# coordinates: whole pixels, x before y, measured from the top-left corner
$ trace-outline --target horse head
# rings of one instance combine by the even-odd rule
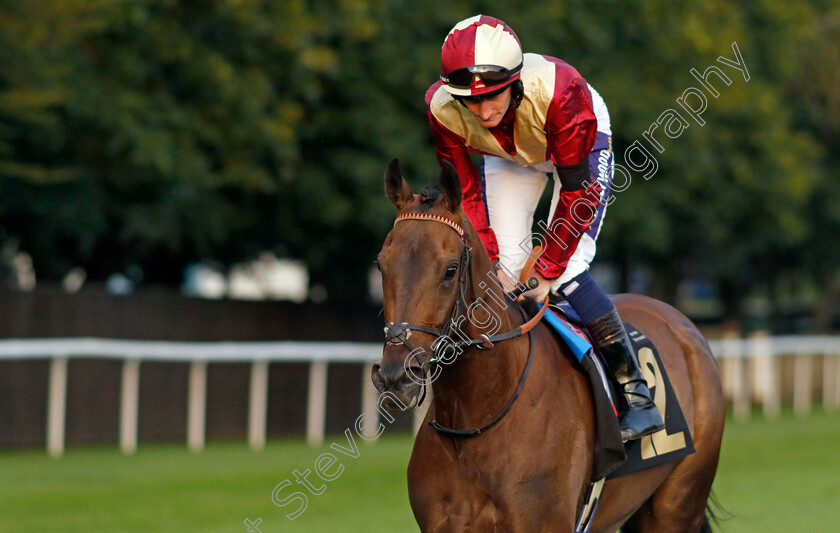
[[[464,324],[459,315],[475,315],[479,323],[489,321],[487,309],[482,316],[470,303],[476,300],[476,272],[491,272],[490,261],[477,236],[460,206],[462,193],[457,172],[452,165],[444,161],[437,189],[425,188],[415,195],[401,174],[398,161],[393,159],[385,174],[385,193],[398,210],[398,216],[378,256],[378,265],[382,274],[386,341],[382,359],[373,366],[372,381],[378,391],[396,396],[404,405],[398,407],[406,409],[416,406],[423,386],[433,380],[441,369],[441,358],[452,357],[454,350],[447,351],[444,340],[452,341],[453,323],[475,335],[475,324]],[[397,403],[384,400],[383,405],[394,408]]]

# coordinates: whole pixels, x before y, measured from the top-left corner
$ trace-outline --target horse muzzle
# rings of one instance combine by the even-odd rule
[[[386,356],[372,366],[371,379],[374,386],[380,393],[391,393],[383,398],[382,405],[391,410],[406,411],[416,406],[421,392],[425,373],[422,367],[415,364],[409,366],[402,357],[390,357]],[[403,404],[401,405],[391,399],[392,395]]]

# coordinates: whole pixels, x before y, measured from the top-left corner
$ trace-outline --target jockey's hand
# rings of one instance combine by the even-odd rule
[[[497,269],[496,274],[505,292],[509,293],[513,291],[515,287],[512,282],[508,277],[501,269]]]
[[[543,303],[551,288],[552,280],[545,279],[539,272],[535,271],[531,275],[538,280],[539,284],[536,288],[530,290],[523,293],[520,297],[534,300],[539,304]]]

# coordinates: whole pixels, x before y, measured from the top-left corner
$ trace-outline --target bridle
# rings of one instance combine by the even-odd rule
[[[423,374],[423,391],[417,406],[421,406],[426,394],[425,382],[429,366],[440,362],[440,352],[444,346],[462,349],[474,346],[481,350],[493,348],[495,343],[517,337],[527,333],[529,338],[529,353],[526,365],[515,393],[501,413],[490,423],[480,428],[465,430],[458,430],[446,428],[437,423],[434,418],[428,423],[441,434],[454,437],[470,437],[478,435],[495,425],[506,415],[521,392],[530,368],[533,356],[533,342],[529,332],[541,319],[547,308],[547,299],[538,313],[524,324],[510,331],[490,336],[483,334],[477,338],[456,341],[452,341],[451,335],[453,326],[458,324],[459,313],[469,308],[466,299],[466,290],[471,272],[472,250],[469,241],[469,236],[459,224],[444,216],[426,213],[411,212],[399,215],[394,222],[394,226],[405,220],[431,221],[441,223],[456,231],[463,242],[464,246],[459,263],[458,295],[451,311],[442,328],[436,329],[404,322],[387,322],[384,329],[386,344],[396,345],[403,344],[413,353],[416,348],[408,341],[412,331],[419,331],[435,336],[433,343],[435,356],[420,366]],[[515,304],[515,298],[506,293],[505,297],[511,303]],[[442,338],[447,338],[452,342],[442,343],[437,342]]]
[[[446,225],[456,231],[463,241],[464,247],[459,262],[458,296],[450,314],[444,323],[444,328],[439,330],[403,322],[398,323],[392,322],[387,322],[384,330],[387,344],[405,344],[412,352],[415,348],[408,340],[412,330],[419,331],[433,335],[438,338],[448,337],[452,330],[452,319],[457,317],[462,307],[466,310],[466,288],[471,264],[472,252],[468,236],[461,226],[451,219],[439,215],[419,213],[405,213],[396,218],[394,226],[401,221],[410,220],[435,221]],[[486,342],[485,339],[480,339],[478,344]]]

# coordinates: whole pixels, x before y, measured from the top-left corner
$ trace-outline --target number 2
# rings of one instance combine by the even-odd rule
[[[639,363],[649,389],[654,392],[654,402],[664,421],[666,414],[667,393],[659,366],[652,350],[648,347],[642,347],[638,353]],[[685,434],[681,431],[673,434],[667,434],[667,427],[655,433],[641,438],[641,455],[643,460],[649,459],[653,457],[685,448],[686,444]]]

